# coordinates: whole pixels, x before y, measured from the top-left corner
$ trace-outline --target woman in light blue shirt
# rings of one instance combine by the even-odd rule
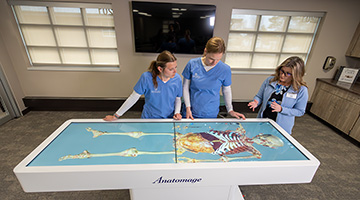
[[[275,69],[275,74],[267,78],[262,84],[260,89],[252,101],[248,105],[253,111],[260,103],[261,105],[257,118],[270,118],[277,122],[284,130],[290,134],[294,125],[295,117],[296,115],[298,117],[304,115],[308,99],[308,91],[307,86],[303,79],[305,72],[304,61],[300,58],[295,56],[288,58]]]
[[[231,68],[220,60],[225,52],[225,44],[222,38],[216,37],[212,37],[207,43],[205,47],[203,56],[198,58],[191,59],[185,67],[182,74],[184,78],[183,89],[184,101],[186,108],[186,114],[182,113],[188,118],[216,118],[219,112],[220,100],[220,88],[222,91],[228,113],[233,117],[245,119],[244,115],[234,111],[232,105],[231,82]]]
[[[181,119],[182,117],[180,113],[182,90],[182,83],[180,75],[177,72],[177,64],[176,57],[168,51],[164,51],[159,54],[156,60],[151,62],[149,69],[149,71],[143,73],[134,88],[133,92],[114,115],[109,115],[104,118],[104,120],[109,121],[115,120],[121,116],[137,102],[141,95],[145,95],[145,102],[142,113],[141,118],[168,118]]]

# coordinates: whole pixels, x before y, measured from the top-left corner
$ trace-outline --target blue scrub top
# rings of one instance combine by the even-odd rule
[[[154,85],[152,81],[152,76],[151,72],[144,72],[137,83],[134,87],[134,91],[141,95],[144,94],[145,98],[145,102],[142,113],[141,118],[172,118],[174,113],[175,105],[175,101],[176,97],[182,97],[182,81],[180,75],[176,74],[174,78],[170,78],[165,84],[158,76],[157,79],[158,87],[154,89]]]
[[[182,74],[184,78],[190,80],[190,95],[191,109],[193,117],[200,118],[216,118],[218,114],[219,110],[220,102],[220,90],[222,86],[231,86],[231,70],[229,66],[221,61],[219,61],[215,67],[208,71],[206,71],[203,65],[200,57],[189,60]]]

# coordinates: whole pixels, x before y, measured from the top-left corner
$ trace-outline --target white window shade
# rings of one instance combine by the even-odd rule
[[[278,34],[258,34],[257,37],[257,39],[255,47],[255,52],[277,52],[281,51],[282,43],[283,45],[284,35]]]
[[[253,50],[256,35],[251,33],[240,33],[242,34],[234,33],[230,33],[229,36],[228,41],[228,45],[227,50],[230,51],[252,51],[252,48]]]
[[[315,31],[320,18],[316,17],[304,16],[294,16],[293,18],[292,16],[289,26],[289,32],[308,33],[314,33]]]
[[[251,68],[262,69],[273,69],[278,63],[278,55],[274,54],[254,54],[253,56],[253,60]]]
[[[109,50],[97,49],[93,49],[91,52],[91,56],[94,63],[99,65],[104,64],[109,65],[113,65],[119,63],[118,56],[116,55],[118,55],[116,50]]]
[[[285,16],[262,16],[261,19],[261,21],[259,29],[260,31],[283,32],[285,31],[288,23],[289,17]]]
[[[36,63],[47,64],[49,63],[54,64],[61,64],[60,58],[57,49],[53,48],[42,48],[36,47],[38,48],[29,48],[29,53],[32,61]]]
[[[54,37],[53,30],[50,28],[52,27],[36,26],[23,26],[21,30],[22,30],[23,36],[27,45],[32,46],[56,46],[56,42]]]
[[[81,12],[81,10],[80,8],[76,8],[58,7],[54,7],[50,13],[52,14],[52,19],[54,24],[59,25],[75,25],[82,26],[83,24]]]
[[[89,28],[87,30],[89,42],[89,46],[91,47],[110,48],[115,48],[117,47],[116,42],[116,38],[115,31],[114,29],[98,28]]]
[[[304,60],[307,58],[303,55],[305,54],[293,54],[295,53],[291,54],[286,54],[284,53],[280,55],[280,58],[278,64],[277,62],[277,66],[281,64],[282,62],[283,61],[289,57],[292,56],[297,56],[303,59]]]
[[[283,52],[303,53],[307,53],[310,47],[312,40],[312,36],[310,35],[287,35],[284,44]]]
[[[89,26],[99,26],[110,27],[114,27],[114,21],[111,9],[106,9],[104,8],[100,9],[88,8],[84,10],[87,11],[83,14],[85,14],[84,20],[85,18],[85,24]]]
[[[258,16],[256,15],[251,15],[237,14],[237,10],[233,10],[233,12],[231,20],[230,30],[234,30],[251,31],[255,31],[257,28]]]
[[[64,64],[78,64],[83,65],[90,64],[90,59],[89,54],[87,49],[68,49],[62,48],[60,52],[61,52],[61,56]]]
[[[87,47],[86,37],[85,32],[83,28],[63,27],[59,27],[54,29],[57,40],[60,47]]]
[[[226,55],[225,62],[231,66],[232,68],[241,69],[245,69],[249,68],[250,64],[251,64],[251,60],[252,56],[250,53],[226,53]]]
[[[50,24],[50,20],[48,16],[48,12],[46,7],[44,6],[15,6],[15,11],[17,15],[17,20],[18,18],[19,23],[26,24]]]

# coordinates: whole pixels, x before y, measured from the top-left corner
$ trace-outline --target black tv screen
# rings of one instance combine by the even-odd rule
[[[135,52],[147,52],[156,53],[168,50],[173,53],[194,54],[202,54],[206,44],[207,40],[213,37],[213,33],[214,27],[216,6],[212,5],[167,3],[147,2],[131,1],[133,20],[133,28],[135,47]]]

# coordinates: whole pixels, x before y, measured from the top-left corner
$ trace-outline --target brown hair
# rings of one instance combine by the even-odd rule
[[[166,68],[166,64],[169,62],[173,62],[177,60],[175,56],[170,52],[165,50],[166,51],[161,52],[158,56],[156,60],[152,61],[148,69],[151,72],[153,80],[154,87],[157,88],[158,84],[156,78],[160,73],[160,72],[158,69],[159,65],[163,70]]]
[[[307,87],[306,83],[303,79],[303,77],[305,73],[305,67],[304,62],[301,58],[296,56],[292,56],[283,61],[276,69],[275,71],[274,78],[270,81],[272,82],[280,80],[280,71],[282,67],[290,67],[292,72],[292,82],[291,84],[295,91],[297,91],[299,90],[301,86],[303,86]]]
[[[225,53],[226,48],[225,43],[223,39],[219,37],[214,37],[209,39],[205,47],[207,53]]]

